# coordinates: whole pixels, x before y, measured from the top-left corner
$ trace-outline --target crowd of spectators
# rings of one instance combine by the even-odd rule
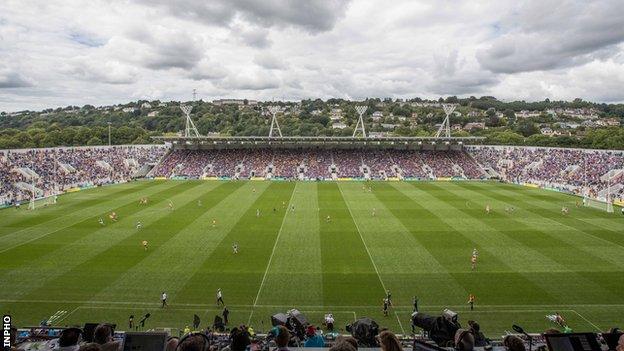
[[[156,177],[186,177],[190,178],[217,177],[247,179],[253,177],[274,177],[292,179],[370,178],[381,179],[392,177],[427,179],[445,177],[459,177],[471,179],[480,179],[494,172],[505,181],[537,184],[541,186],[564,189],[580,194],[587,192],[590,197],[600,197],[600,192],[609,187],[613,188],[612,199],[624,198],[624,153],[613,151],[547,148],[480,146],[469,146],[463,151],[323,149],[268,149],[174,150],[163,157],[168,149],[161,146],[116,146],[112,147],[86,147],[0,151],[0,204],[32,198],[32,185],[36,188],[36,196],[44,196],[78,186],[89,186],[126,181],[146,164],[158,164],[149,175]],[[615,172],[613,177],[604,176],[610,171]]]
[[[365,178],[368,169],[370,179],[385,179],[389,177],[419,178],[458,177],[478,179],[484,176],[480,167],[466,152],[456,151],[379,150],[325,149],[224,149],[220,150],[173,150],[151,175],[159,177],[167,177],[180,176],[192,178],[211,177],[226,177],[244,179],[269,176],[290,179],[298,179],[300,174],[306,179],[359,178]]]
[[[437,177],[443,177],[462,176],[458,173],[453,169],[453,164],[450,160],[446,155],[447,152],[437,151],[424,151],[419,154],[423,163],[430,167],[433,171],[433,174]]]
[[[469,153],[484,167],[492,169],[499,174],[500,178],[506,181],[520,183],[533,183],[541,186],[564,189],[582,195],[589,191],[589,197],[597,197],[600,191],[620,184],[624,186],[624,172],[618,175],[606,176],[609,171],[624,170],[624,152],[612,151],[577,149],[483,146],[469,148]],[[613,198],[624,198],[621,188],[612,194]]]
[[[412,151],[394,150],[387,151],[387,152],[392,161],[392,163],[398,166],[398,169],[395,168],[391,174],[393,176],[400,176],[408,178],[427,178],[428,175],[423,168],[424,164],[421,158],[417,152]]]
[[[290,179],[296,179],[299,173],[299,169],[305,169],[305,163],[306,155],[305,151],[298,149],[286,149],[284,150],[274,150],[272,153],[273,176]]]
[[[336,167],[336,171],[339,178],[354,178],[363,177],[362,167],[364,163],[364,153],[358,150],[334,150],[331,151],[333,163]]]
[[[270,149],[251,149],[243,156],[242,165],[242,169],[239,175],[241,178],[260,177],[264,177],[267,173],[267,169],[273,162],[273,155]]]
[[[111,147],[90,147],[12,150],[3,151],[0,155],[0,204],[26,200],[31,198],[34,190],[36,196],[47,196],[73,187],[92,186],[110,183],[128,181],[143,166],[147,164],[155,164],[162,158],[166,151],[165,147],[157,146],[115,146]]]
[[[307,153],[307,155],[305,158],[306,170],[306,176],[310,179],[331,179],[331,174],[330,170],[332,163],[332,159],[331,154],[323,150],[315,150]]]
[[[245,325],[239,325],[229,329],[215,329],[208,328],[192,331],[187,327],[177,335],[155,332],[154,337],[164,343],[163,348],[167,351],[224,351],[275,350],[286,351],[297,348],[326,348],[330,351],[356,351],[361,348],[378,349],[382,351],[425,350],[440,349],[466,351],[495,349],[509,351],[525,351],[530,348],[528,334],[507,334],[496,340],[488,339],[480,330],[479,323],[469,320],[466,328],[458,324],[443,338],[430,338],[427,332],[409,335],[397,334],[385,328],[373,330],[371,335],[366,335],[353,331],[349,334],[342,334],[329,331],[325,333],[313,325],[302,326],[306,332],[302,335],[287,324],[273,326],[267,333],[256,333],[253,328]],[[10,350],[15,351],[29,349],[60,351],[121,351],[125,349],[146,349],[140,345],[124,345],[124,332],[116,334],[113,325],[103,323],[96,326],[91,335],[86,335],[87,331],[76,327],[65,327],[58,336],[48,337],[45,329],[31,329],[28,336],[17,337],[18,331],[15,327],[10,329]],[[606,350],[624,351],[624,333],[617,328],[612,328],[607,331],[595,334],[597,342]],[[531,334],[531,339],[536,349],[543,350],[548,349],[544,338],[555,333],[559,338],[567,332],[554,328],[549,328],[542,333]],[[153,347],[160,342],[149,342]]]

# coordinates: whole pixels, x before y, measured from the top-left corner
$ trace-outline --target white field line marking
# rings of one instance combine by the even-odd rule
[[[0,299],[0,302],[11,303],[58,303],[88,305],[117,305],[160,306],[161,302],[144,302],[122,301],[101,301],[55,300],[37,300],[15,299]],[[586,307],[624,307],[624,304],[566,304],[508,305],[494,305],[480,304],[476,307],[493,308],[513,308],[518,307],[518,309],[510,309],[510,311],[523,311],[523,308],[543,308]],[[377,308],[380,306],[374,305],[296,305],[300,309],[364,309]],[[293,307],[293,305],[265,305],[233,304],[227,306],[234,307],[255,307],[266,308]],[[454,308],[458,309],[465,308],[469,308],[463,304],[461,305],[420,305],[421,309],[428,308]],[[214,304],[175,303],[169,306],[208,307],[214,307]],[[399,310],[412,311],[413,305],[392,305],[395,309]]]
[[[169,310],[176,311],[194,311],[198,312],[202,311],[206,312],[215,311],[219,312],[223,309],[216,308],[211,308],[199,309],[183,308],[177,308],[173,307],[159,308],[159,310],[165,311]],[[127,307],[119,307],[97,306],[78,306],[74,311],[79,309],[83,310],[96,309],[106,309],[127,310]],[[236,311],[245,312],[252,311],[249,309],[241,309]]]
[[[338,183],[338,187],[344,202],[347,207],[350,214],[352,220],[355,225],[362,242],[363,243],[368,254],[370,260],[374,268],[383,289],[384,296],[388,291],[381,277],[378,269],[373,259],[369,249],[361,233],[360,229],[348,203],[339,184]]]
[[[472,311],[468,310],[460,311],[461,312],[488,313],[502,313],[525,312],[529,313],[534,312],[548,312],[552,311],[552,309],[548,309],[544,308],[545,309],[527,309],[505,310],[476,310],[476,309]],[[558,309],[558,311],[571,312],[575,313],[577,312],[572,309]],[[402,310],[398,309],[400,310],[395,310],[395,314],[396,312],[403,313],[412,312],[412,310]]]
[[[394,313],[396,317],[403,334],[405,335],[406,334],[400,319],[396,311],[394,311]]]
[[[296,191],[297,183],[295,183],[295,186],[292,192],[288,203],[286,209],[286,213],[285,213],[277,236],[268,262],[259,288],[252,307],[257,306],[257,302],[259,298],[269,270],[271,265],[274,254],[279,241],[279,239],[283,230],[283,227],[289,212],[288,210],[291,206],[292,200]],[[249,322],[253,315],[253,308],[249,318]]]
[[[589,320],[575,310],[570,310],[576,314],[585,321],[594,327],[597,331],[601,331],[601,328],[600,328]]]
[[[15,244],[6,248],[2,250],[0,250],[0,254],[11,250],[17,247],[28,244],[29,243],[42,238],[49,235],[62,230],[63,229],[70,227],[83,221],[87,219],[85,218],[68,225],[60,228],[56,230],[54,230],[32,238],[28,240]]]
[[[53,219],[40,223],[36,225],[27,227],[11,233],[9,233],[14,235],[18,234],[24,231],[30,230],[35,227],[42,226],[46,226],[53,223],[60,221],[62,222],[63,218],[71,215],[75,213],[75,212],[69,212],[56,217]],[[104,200],[95,205],[88,207],[98,206],[105,202],[110,202],[115,200],[105,200],[107,196],[102,196],[104,197],[99,197]],[[79,198],[74,200],[82,201],[99,194],[95,192],[88,196],[84,199]],[[65,193],[60,195],[66,195]],[[81,195],[87,195],[86,193]],[[67,228],[63,227],[59,229]],[[127,189],[132,189],[131,187]],[[149,189],[148,187],[144,189]],[[124,191],[122,189],[120,192]],[[80,209],[84,210],[85,208]],[[113,195],[117,193],[113,193]]]
[[[357,321],[357,315],[355,311],[353,311],[354,321],[354,322]]]
[[[553,223],[560,226],[562,225],[571,229],[578,232],[578,233],[592,238],[603,242],[609,246],[614,245],[624,248],[624,245],[606,240],[593,234],[586,232],[575,227],[573,225],[561,223],[554,219],[542,216],[539,216],[546,221],[551,222],[555,222]],[[618,230],[611,229],[604,226],[594,224],[580,217],[572,217],[570,218],[578,220],[587,224],[597,226],[603,229],[614,232]],[[510,204],[506,202],[501,200],[495,200],[492,196],[488,195],[483,195],[497,201]],[[544,210],[549,210],[548,205],[544,205],[539,207]],[[527,199],[525,200],[519,200],[525,203],[535,200],[535,199]],[[501,191],[512,193],[514,191],[506,189],[501,189]],[[537,200],[535,201],[543,202],[549,204],[549,202],[545,200]],[[530,210],[520,207],[523,211],[527,212],[531,212]]]
[[[67,313],[59,319],[54,321],[53,324],[59,325],[59,323],[63,320],[64,320],[69,316],[71,315],[79,309],[80,309],[81,306],[79,306],[75,308],[68,313]]]
[[[38,224],[33,226],[29,226],[25,228],[19,230],[8,234],[6,235],[15,235],[25,231],[31,230],[36,227],[42,226],[43,227],[49,226],[49,225],[60,221],[61,223],[64,218],[65,217],[69,216],[75,213],[76,212],[69,212],[65,214],[58,216],[55,218]],[[81,221],[85,219],[84,218],[79,221],[63,227],[59,228],[60,231],[60,229],[64,229],[75,224],[76,224]],[[98,206],[102,203],[94,205],[94,206]],[[1,251],[0,252],[1,253],[5,251],[5,250]],[[85,200],[87,199],[83,199],[81,200]],[[76,199],[79,200],[81,199]]]
[[[23,242],[18,243],[1,250],[0,249],[0,253],[6,252],[20,246],[25,245],[29,243],[60,231],[75,225],[88,219],[92,214],[93,213],[87,214],[86,213],[86,217],[81,217],[80,219],[69,224],[53,230],[44,233],[38,236],[32,238]],[[25,228],[20,230],[16,232],[11,233],[8,235],[14,235],[23,231],[28,230],[40,226],[53,223],[65,216],[69,215],[69,213],[58,218],[30,227]],[[130,201],[118,207],[127,205],[133,203]],[[162,190],[170,189],[171,188],[166,188]],[[101,228],[97,228],[96,230],[103,229]]]

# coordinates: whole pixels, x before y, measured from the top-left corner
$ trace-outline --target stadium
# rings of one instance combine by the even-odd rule
[[[621,0],[494,1],[360,0],[106,0],[0,0],[0,304],[3,351],[433,351],[624,351],[624,14]]]
[[[229,324],[253,326],[257,333],[267,333],[280,315],[321,327],[327,314],[333,314],[338,332],[347,333],[346,326],[366,317],[408,339],[421,330],[412,315],[415,311],[441,317],[446,311],[477,322],[489,338],[498,339],[516,323],[535,333],[553,327],[600,332],[621,321],[624,256],[622,252],[624,223],[620,211],[624,188],[624,152],[608,150],[514,147],[480,145],[483,140],[440,135],[436,138],[366,137],[365,131],[352,137],[205,137],[196,132],[191,118],[187,118],[187,135],[157,137],[155,145],[2,150],[0,161],[5,209],[1,211],[3,286],[0,304],[17,325],[59,327],[106,321],[120,329],[167,330],[174,334],[189,326],[195,314],[211,328],[227,305]],[[217,290],[222,291],[223,302],[216,301]],[[564,321],[553,321],[545,316],[557,316]],[[160,297],[166,292],[166,308]]]

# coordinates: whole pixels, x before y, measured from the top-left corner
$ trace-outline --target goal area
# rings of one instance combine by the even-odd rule
[[[606,201],[598,199],[588,198],[590,197],[584,197],[583,202],[584,206],[591,207],[610,213],[614,213],[613,203],[610,201]]]
[[[57,195],[51,195],[43,197],[30,200],[28,207],[29,210],[33,210],[51,205],[53,205],[57,203]]]

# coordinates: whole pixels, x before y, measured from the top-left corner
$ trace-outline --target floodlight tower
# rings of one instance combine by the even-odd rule
[[[450,116],[454,111],[457,105],[453,104],[443,104],[442,106],[446,116],[442,124],[436,134],[436,138],[439,138],[444,133],[443,137],[449,138],[451,136],[450,131]]]
[[[277,112],[281,112],[281,108],[277,105],[273,105],[268,107],[268,111],[272,114],[272,119],[269,134],[269,138],[272,138],[274,129],[276,129],[278,134],[280,138],[282,137],[282,133],[276,117]]]
[[[190,116],[191,110],[192,110],[192,106],[188,105],[180,105],[180,107],[186,118],[186,123],[184,136],[187,137],[199,137],[200,135],[195,125]]]
[[[354,130],[353,137],[357,136],[358,131],[361,131],[362,137],[366,138],[365,126],[364,123],[363,119],[363,115],[366,111],[368,107],[364,105],[358,105],[357,107],[356,105],[356,110],[359,115],[358,121]]]

